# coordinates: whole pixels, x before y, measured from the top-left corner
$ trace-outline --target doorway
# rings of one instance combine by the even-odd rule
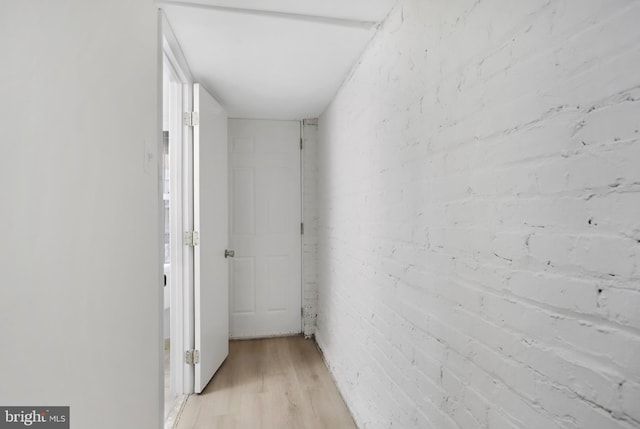
[[[176,69],[166,52],[163,56],[163,157],[162,163],[163,227],[163,251],[164,273],[163,279],[164,301],[163,311],[164,321],[164,416],[167,427],[172,427],[172,423],[182,403],[184,394],[180,381],[179,372],[180,342],[175,334],[182,328],[178,318],[181,313],[176,295],[181,294],[183,282],[181,274],[182,266],[180,235],[182,228],[181,198],[182,192],[181,164],[183,143],[183,136],[181,118],[183,85]]]
[[[173,428],[176,417],[193,387],[193,367],[185,362],[184,351],[192,348],[193,322],[189,317],[193,312],[193,291],[191,286],[193,279],[193,250],[184,245],[183,232],[193,229],[193,193],[189,178],[192,173],[192,130],[184,123],[183,113],[189,110],[192,103],[192,78],[178,44],[164,16],[160,11],[162,22],[162,83],[163,164],[162,183],[164,228],[163,233],[164,247],[163,251],[164,265],[164,305],[163,309],[164,323],[164,408],[165,428]]]
[[[230,268],[230,301],[229,306],[231,338],[254,338],[295,334],[301,332],[302,312],[301,298],[302,268],[301,260],[302,246],[301,201],[301,134],[299,121],[240,119],[229,119],[229,124],[230,244],[235,253]]]
[[[165,427],[171,427],[172,421],[188,394],[201,392],[226,356],[228,349],[228,262],[225,251],[228,247],[227,180],[228,149],[227,116],[223,108],[200,84],[194,83],[183,55],[169,25],[163,17],[163,111],[164,135],[168,143],[163,182],[165,186],[165,258],[167,265],[167,302],[165,314],[166,335],[168,372],[166,376]]]
[[[168,168],[164,169],[165,224],[167,272],[165,318],[168,371],[166,377],[165,427],[171,427],[171,413],[178,409],[186,395],[202,390],[226,355],[228,348],[228,281],[226,275],[228,264],[225,251],[228,247],[227,186],[227,115],[223,108],[200,84],[194,83],[182,51],[162,11],[161,12],[163,47],[162,55],[164,136],[168,142],[167,150]]]

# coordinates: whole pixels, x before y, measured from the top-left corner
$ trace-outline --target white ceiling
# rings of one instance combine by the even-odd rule
[[[230,117],[270,119],[297,119],[317,117],[325,108],[375,32],[378,24],[383,20],[396,0],[251,0],[157,0],[158,5],[163,9],[182,49],[196,82],[203,84],[225,107]]]

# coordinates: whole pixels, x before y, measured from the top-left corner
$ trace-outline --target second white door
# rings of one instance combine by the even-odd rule
[[[230,336],[236,338],[249,338],[301,333],[301,211],[300,126],[298,121],[278,121],[230,119],[228,123],[230,157],[230,247],[236,252],[230,266]]]

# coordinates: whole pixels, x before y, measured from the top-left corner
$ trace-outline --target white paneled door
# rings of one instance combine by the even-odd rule
[[[227,116],[224,109],[197,83],[194,87],[194,111],[197,115],[198,124],[194,126],[194,230],[198,233],[194,254],[195,349],[199,355],[195,364],[195,378],[194,389],[196,393],[200,393],[211,379],[228,354],[229,325],[228,312],[228,261],[225,256],[229,236],[228,221],[228,151]]]
[[[235,255],[230,266],[230,336],[236,338],[261,337],[297,333],[301,332],[301,210],[300,123],[296,121],[277,121],[229,119],[230,174],[230,242]]]

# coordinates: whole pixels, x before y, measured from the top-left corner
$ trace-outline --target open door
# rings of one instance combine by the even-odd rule
[[[228,152],[227,115],[218,102],[199,84],[195,84],[193,98],[194,106],[194,227],[196,244],[194,248],[195,353],[194,357],[195,369],[194,391],[199,394],[209,382],[228,354],[229,329],[228,306],[228,262],[224,254],[228,244]]]

